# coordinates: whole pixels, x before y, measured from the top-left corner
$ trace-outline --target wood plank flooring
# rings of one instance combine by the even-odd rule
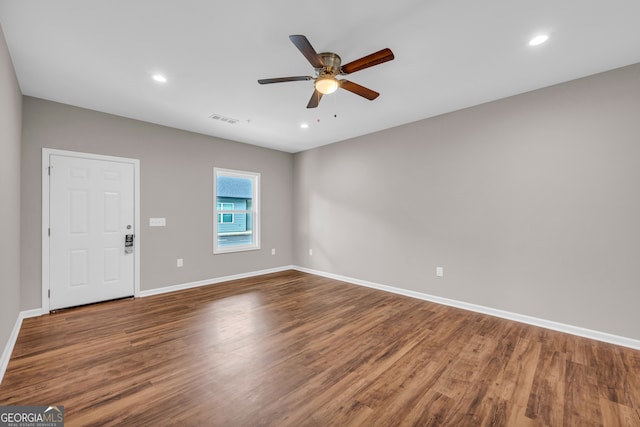
[[[66,425],[190,426],[640,426],[640,351],[620,347],[294,271],[289,271],[139,299],[108,302],[25,320],[0,389],[0,405],[64,405]]]

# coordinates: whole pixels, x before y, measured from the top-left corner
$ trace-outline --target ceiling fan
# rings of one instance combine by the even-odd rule
[[[258,80],[258,84],[268,84],[295,81],[314,80],[314,92],[306,108],[313,108],[317,107],[322,96],[332,93],[341,88],[361,96],[369,100],[373,100],[378,97],[379,93],[360,85],[344,79],[337,80],[336,76],[350,74],[394,59],[394,53],[388,48],[384,49],[342,65],[340,56],[335,53],[329,52],[317,53],[308,40],[304,35],[290,35],[289,38],[315,69],[316,77],[306,76],[298,76],[263,79]]]

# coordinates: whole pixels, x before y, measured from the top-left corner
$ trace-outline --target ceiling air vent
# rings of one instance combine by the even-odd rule
[[[235,124],[241,120],[229,117],[228,117],[218,114],[212,114],[209,118],[223,122],[231,124]]]

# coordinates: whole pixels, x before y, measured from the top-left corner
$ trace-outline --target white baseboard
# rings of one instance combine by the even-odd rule
[[[208,285],[234,280],[247,278],[267,274],[280,272],[294,269],[294,266],[289,265],[285,266],[239,274],[221,277],[175,285],[148,290],[140,291],[140,297],[144,297],[161,294]]]
[[[38,308],[37,309],[33,309],[22,311],[19,316],[23,319],[34,317],[37,317],[41,315],[46,314],[46,312],[43,312],[42,309]]]
[[[325,277],[346,282],[353,284],[385,291],[458,308],[502,318],[574,335],[612,344],[618,345],[638,350],[640,350],[640,340],[624,337],[602,332],[525,315],[473,304],[390,286],[311,269],[293,265],[293,269],[303,272]]]
[[[31,317],[35,317],[42,314],[42,309],[34,309],[32,310],[23,311],[19,313],[13,328],[0,359],[0,384],[2,381],[5,373],[13,351],[16,342],[19,334],[23,319]]]

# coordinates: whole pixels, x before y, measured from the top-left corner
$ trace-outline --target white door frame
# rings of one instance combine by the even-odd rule
[[[96,160],[113,161],[132,164],[134,169],[134,230],[135,234],[134,245],[134,296],[139,298],[140,290],[140,237],[141,233],[140,222],[140,182],[139,159],[124,158],[63,150],[44,148],[42,150],[42,237],[41,241],[42,251],[42,279],[41,283],[42,297],[42,314],[50,313],[49,291],[50,287],[49,266],[49,234],[50,192],[49,159],[50,155],[56,155]]]

